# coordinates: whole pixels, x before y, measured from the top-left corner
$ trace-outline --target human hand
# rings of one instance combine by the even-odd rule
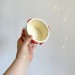
[[[31,43],[32,37],[31,35],[26,37],[25,34],[25,29],[23,29],[22,32],[21,36],[18,40],[17,45],[17,51],[18,49],[17,53],[16,58],[21,58],[21,59],[23,58],[28,59],[26,60],[30,62],[32,60],[33,56],[33,51],[35,47],[35,45]]]
[[[35,45],[31,43],[32,37],[33,36],[27,36],[26,38],[25,34],[25,30],[23,28],[21,36],[18,40],[17,45],[17,53],[16,58],[11,65],[6,71],[3,75],[27,75],[27,72],[29,64],[32,59],[33,55],[33,52]]]

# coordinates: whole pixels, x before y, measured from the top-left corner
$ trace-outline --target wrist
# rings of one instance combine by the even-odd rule
[[[20,55],[18,56],[17,54],[16,59],[17,60],[19,60],[25,62],[30,63],[30,61],[28,55]]]

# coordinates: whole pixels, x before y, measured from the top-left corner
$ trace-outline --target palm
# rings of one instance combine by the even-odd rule
[[[18,40],[17,45],[18,52],[16,53],[21,54],[21,53],[25,54],[23,53],[27,54],[29,60],[31,61],[33,57],[33,54],[34,44],[30,43],[27,45],[24,44],[24,43],[26,39],[24,38],[27,37],[23,35],[25,35],[24,30],[23,31],[21,36]]]

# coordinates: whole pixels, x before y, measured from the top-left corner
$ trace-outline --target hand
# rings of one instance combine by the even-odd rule
[[[32,60],[33,56],[33,51],[35,47],[35,45],[31,43],[32,37],[33,36],[27,36],[26,38],[25,34],[25,30],[23,28],[22,33],[21,37],[18,39],[17,46],[17,51],[18,49],[17,53],[16,58],[21,58],[21,59],[23,58],[28,59],[26,60],[30,62]]]
[[[3,75],[27,75],[27,72],[30,61],[32,60],[34,47],[35,47],[34,44],[31,43],[32,37],[33,36],[27,36],[26,38],[25,34],[25,30],[23,30],[22,33],[21,37],[18,39],[17,46],[17,53],[16,58],[11,65],[6,71]]]

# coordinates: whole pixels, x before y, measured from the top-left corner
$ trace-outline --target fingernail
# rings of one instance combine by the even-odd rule
[[[42,43],[44,42],[40,43],[40,45],[44,44]]]
[[[26,22],[28,23],[31,19],[30,19]]]
[[[37,43],[33,40],[31,40],[31,43],[35,44]]]

